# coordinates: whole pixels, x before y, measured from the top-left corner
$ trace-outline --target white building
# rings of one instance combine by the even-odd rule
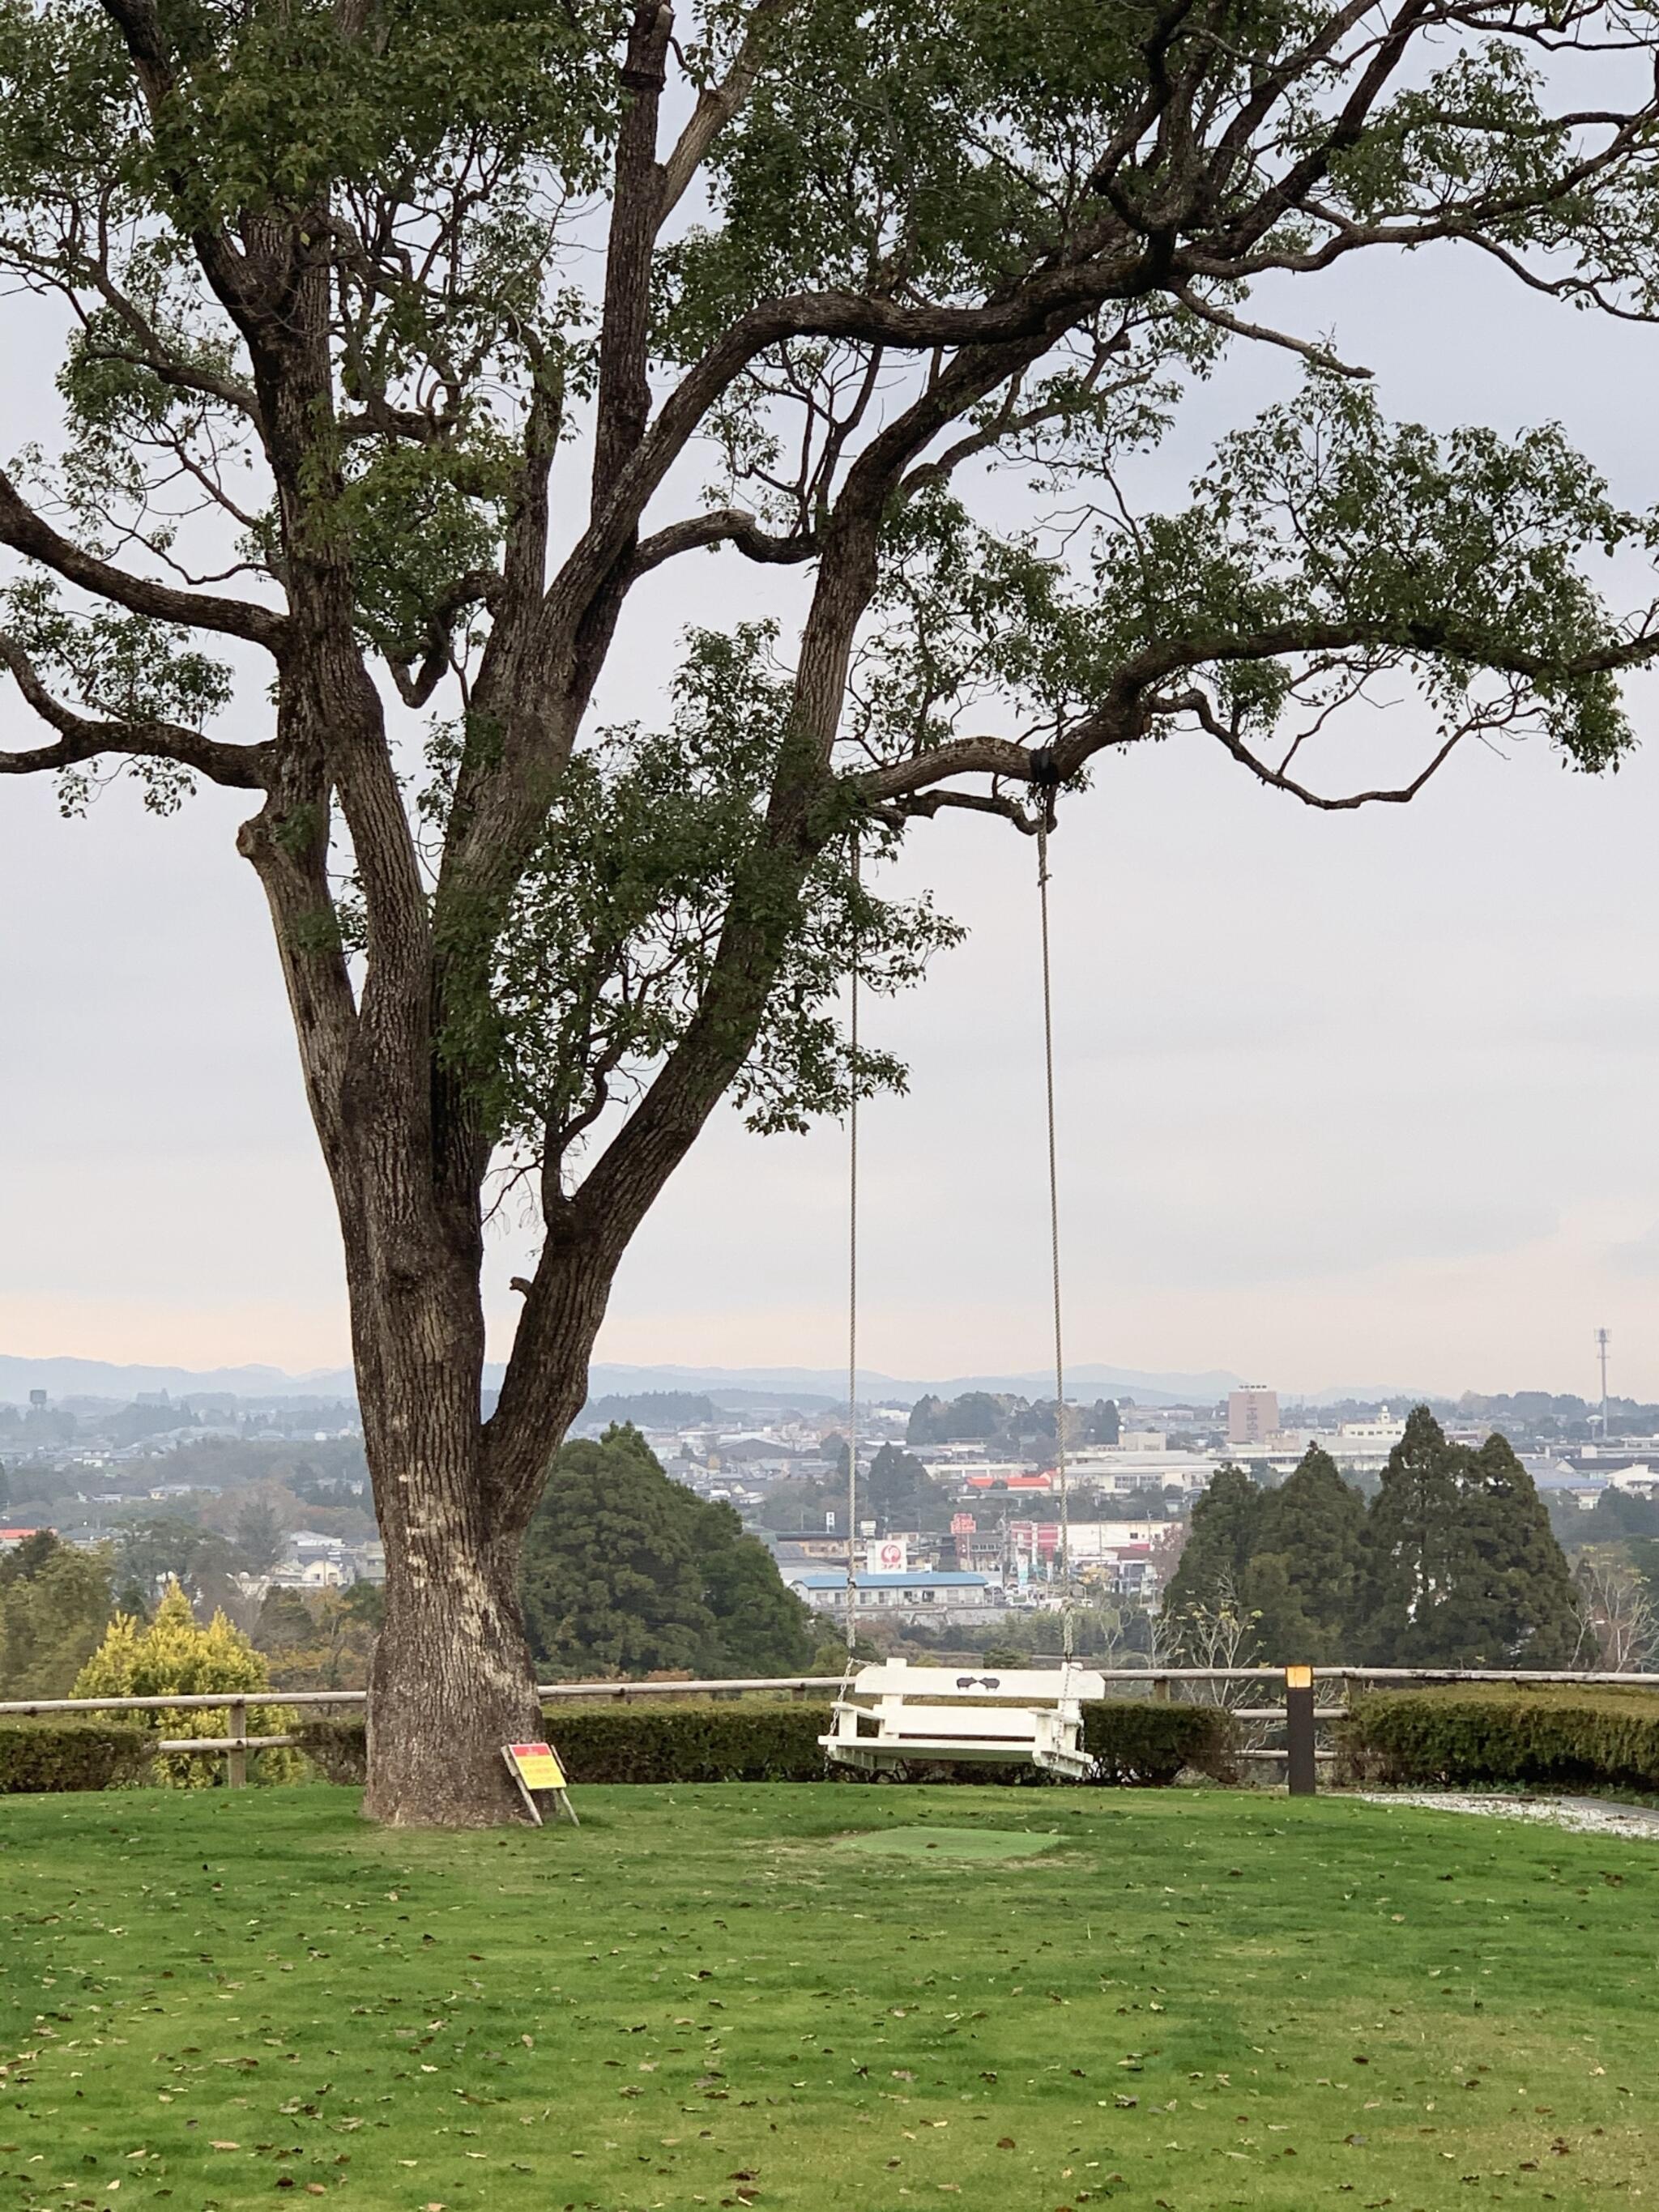
[[[854,1577],[854,1605],[858,1614],[873,1613],[940,1623],[969,1622],[1000,1601],[1001,1593],[988,1575],[958,1571],[919,1571],[901,1573],[860,1572]],[[787,1565],[781,1568],[783,1577],[813,1609],[845,1615],[848,1599],[847,1575],[815,1571],[796,1572]]]
[[[1068,1524],[1069,1546],[1073,1562],[1079,1565],[1109,1558],[1131,1548],[1156,1544],[1169,1535],[1177,1524],[1164,1521],[1123,1520],[1104,1521],[1072,1521]]]

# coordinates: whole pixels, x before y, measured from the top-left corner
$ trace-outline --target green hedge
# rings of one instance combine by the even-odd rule
[[[547,1714],[547,1723],[572,1782],[592,1784],[801,1781],[822,1779],[824,1756],[817,1739],[830,1729],[832,1708],[827,1704],[686,1700],[671,1704],[564,1708]]]
[[[1164,1786],[1173,1783],[1182,1769],[1194,1769],[1221,1782],[1237,1779],[1237,1724],[1229,1712],[1218,1706],[1117,1699],[1085,1705],[1084,1742],[1098,1764],[1096,1781],[1107,1784]]]
[[[830,1706],[801,1703],[767,1705],[712,1700],[655,1705],[562,1705],[545,1715],[545,1724],[573,1784],[818,1780],[823,1777],[823,1756],[817,1738],[830,1729]],[[330,1781],[362,1783],[365,1765],[365,1726],[362,1719],[307,1719],[298,1729],[301,1747]]]
[[[574,1784],[818,1781],[826,1772],[818,1738],[829,1731],[832,1711],[827,1704],[718,1700],[561,1706],[548,1713],[545,1723]],[[1216,1707],[1114,1699],[1085,1707],[1085,1746],[1099,1763],[1098,1783],[1121,1785],[1165,1785],[1186,1767],[1231,1780],[1235,1731],[1230,1715]],[[153,1753],[154,1733],[136,1722],[52,1724],[25,1723],[0,1729],[0,1792],[99,1789],[143,1778]],[[362,1784],[365,1764],[365,1728],[362,1717],[334,1717],[307,1711],[295,1733],[316,1771],[331,1783]],[[1021,1771],[963,1766],[939,1771],[966,1781],[1019,1780]]]
[[[827,1704],[690,1701],[561,1706],[545,1715],[545,1723],[573,1784],[822,1780],[826,1768],[817,1739],[830,1729],[832,1711]],[[1227,1712],[1214,1707],[1114,1699],[1085,1707],[1085,1747],[1100,1762],[1100,1783],[1133,1785],[1168,1785],[1183,1768],[1194,1768],[1223,1780],[1233,1778],[1234,1724]],[[364,1770],[364,1723],[355,1719],[306,1719],[299,1730],[301,1746],[326,1779],[361,1783]],[[985,1781],[999,1771],[966,1766],[956,1770],[964,1779]]]
[[[1337,1729],[1337,1747],[1349,1777],[1393,1784],[1607,1784],[1645,1790],[1659,1790],[1659,1695],[1643,1691],[1571,1685],[1509,1686],[1493,1684],[1370,1693],[1359,1698]]]
[[[315,1708],[299,1708],[299,1719],[292,1731],[298,1748],[325,1782],[362,1787],[366,1776],[366,1726],[362,1717],[332,1717]]]
[[[0,1726],[0,1794],[30,1794],[56,1791],[98,1790],[143,1778],[153,1757],[153,1733],[138,1722],[98,1719],[85,1721],[8,1723]]]

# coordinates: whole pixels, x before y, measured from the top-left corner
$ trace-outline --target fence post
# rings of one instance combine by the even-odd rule
[[[245,1748],[234,1748],[227,1753],[227,1784],[231,1789],[246,1786],[247,1780],[247,1754]],[[228,1734],[234,1737],[245,1738],[247,1733],[247,1706],[245,1700],[233,1700],[228,1707],[229,1721]]]
[[[1156,1674],[1153,1680],[1152,1695],[1155,1701],[1166,1703],[1171,1700],[1171,1685],[1168,1675]]]
[[[1290,1796],[1313,1796],[1316,1790],[1316,1729],[1314,1712],[1313,1669],[1310,1665],[1285,1667],[1285,1671],[1286,1718],[1286,1778]]]

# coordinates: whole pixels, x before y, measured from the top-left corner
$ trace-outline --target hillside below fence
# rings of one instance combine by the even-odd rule
[[[1325,1668],[1312,1669],[1317,1762],[1340,1779],[1389,1783],[1597,1784],[1659,1792],[1659,1675],[1587,1671]],[[132,1786],[161,1753],[218,1756],[225,1785],[242,1787],[262,1750],[299,1750],[326,1781],[362,1780],[368,1692],[266,1689],[244,1698],[219,1693],[0,1702],[0,1793]],[[821,1780],[824,1734],[841,1676],[801,1676],[707,1680],[610,1680],[541,1685],[538,1692],[573,1783]],[[1085,1746],[1097,1759],[1097,1784],[1167,1784],[1184,1770],[1229,1782],[1249,1763],[1272,1770],[1286,1761],[1285,1668],[1097,1669],[1110,1694],[1085,1708]],[[223,1713],[222,1735],[173,1738],[126,1717],[175,1711]],[[248,1708],[256,1704],[294,1711],[294,1725],[280,1734],[250,1733]]]

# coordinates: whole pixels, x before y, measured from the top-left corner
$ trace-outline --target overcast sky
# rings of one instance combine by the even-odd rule
[[[1198,738],[1103,763],[1092,792],[1067,801],[1054,855],[1068,1331],[1073,1357],[1155,1370],[1229,1367],[1281,1388],[1593,1389],[1595,1327],[1613,1328],[1614,1388],[1659,1397],[1659,991],[1658,750],[1601,781],[1570,774],[1540,745],[1505,758],[1473,748],[1412,806],[1322,817],[1259,789]],[[261,900],[231,841],[246,802],[215,791],[161,823],[117,791],[81,823],[61,823],[46,785],[0,784],[0,1351],[186,1364],[336,1364],[349,1350],[335,1230],[306,1116]],[[865,1363],[918,1376],[1041,1365],[1048,1344],[1033,852],[1006,827],[950,817],[918,831],[908,866],[973,933],[921,992],[872,1017],[912,1066],[911,1092],[865,1118]],[[621,1361],[834,1366],[844,1350],[844,1137],[754,1139],[722,1113],[639,1239],[621,1276],[599,1355]],[[1377,370],[1388,408],[1437,424],[1562,420],[1632,504],[1659,501],[1650,415],[1659,336],[1553,308],[1443,253],[1348,273],[1294,312]],[[753,574],[704,561],[637,608],[608,712],[653,714],[680,626],[763,604]],[[1211,437],[1294,380],[1284,356],[1256,354],[1224,368],[1159,467],[1172,485],[1202,458]],[[49,419],[24,347],[0,367],[9,448]],[[505,1352],[524,1236],[504,1222],[491,1245],[493,1353]],[[1381,716],[1354,735],[1349,765],[1412,755],[1410,718]],[[6,694],[2,744],[27,742],[15,695]],[[1652,684],[1633,696],[1644,737],[1659,708]],[[1650,580],[1624,570],[1613,595],[1634,605]],[[1346,777],[1341,746],[1318,762],[1333,787]]]

